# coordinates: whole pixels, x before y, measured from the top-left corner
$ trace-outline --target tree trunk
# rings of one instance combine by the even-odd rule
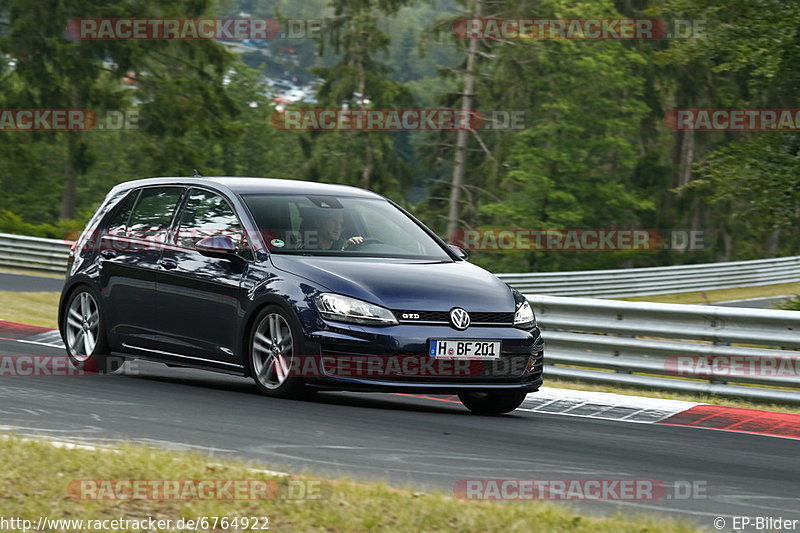
[[[361,177],[361,187],[365,189],[369,189],[373,164],[372,159],[372,149],[370,141],[370,132],[361,135],[365,139],[364,154],[364,164]],[[359,106],[362,108],[366,107],[364,103],[367,99],[366,88],[366,78],[363,61],[359,60],[358,67],[358,91],[360,95],[360,99]]]
[[[733,239],[731,234],[726,225],[722,225],[720,228],[719,233],[722,238],[723,242],[723,253],[716,258],[718,262],[725,262],[730,261],[733,253]]]
[[[365,189],[369,189],[373,167],[373,157],[370,139],[371,132],[366,132],[361,134],[361,135],[365,142],[364,147],[364,164],[361,177],[361,187]],[[366,82],[363,68],[363,64],[360,64],[359,73],[359,91],[361,95],[361,107],[365,107],[363,103],[366,98]]]
[[[370,185],[372,169],[372,155],[371,146],[369,141],[369,137],[366,137],[365,154],[365,161],[361,179],[361,187],[365,189],[369,189]]]
[[[64,171],[66,179],[61,197],[60,214],[60,219],[70,219],[75,217],[77,180],[77,174],[76,163],[79,156],[80,147],[78,138],[79,132],[66,132],[68,149],[67,152],[67,160]]]
[[[464,183],[467,159],[467,149],[469,130],[460,127],[457,133],[452,180],[451,185],[447,223],[447,238],[451,239],[457,230],[460,222],[460,201]],[[475,63],[479,44],[478,39],[471,39],[469,43],[464,78],[461,110],[463,115],[469,116],[472,111],[475,83]],[[480,19],[482,10],[482,0],[475,0],[472,17]]]
[[[694,130],[688,130],[683,132],[681,145],[679,169],[678,183],[678,187],[682,187],[688,184],[691,180],[694,155]]]
[[[86,148],[79,138],[82,132],[74,131],[70,131],[65,133],[67,137],[67,160],[64,172],[66,179],[61,199],[60,212],[60,219],[70,219],[75,217],[76,204],[77,198],[77,184],[80,161],[86,156],[84,152]],[[81,90],[80,82],[72,80],[72,105],[73,109],[82,109],[80,94]]]
[[[780,229],[775,229],[768,235],[766,244],[765,249],[765,254],[766,258],[772,258],[776,256],[778,249],[780,241]]]

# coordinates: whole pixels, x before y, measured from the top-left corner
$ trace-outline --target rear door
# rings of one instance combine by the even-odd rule
[[[185,188],[177,186],[147,187],[132,192],[120,205],[118,210],[112,216],[102,239],[99,259],[100,263],[100,281],[109,328],[112,335],[113,348],[119,349],[122,343],[135,347],[153,347],[157,344],[154,334],[158,321],[156,303],[156,274],[160,268],[159,262],[166,236]]]
[[[238,323],[243,314],[243,302],[247,298],[241,284],[252,253],[247,248],[242,226],[229,202],[217,192],[200,188],[191,188],[188,193],[176,223],[174,238],[164,250],[157,279],[158,293],[159,335],[168,345],[167,351],[204,364],[214,362],[226,367],[240,366],[233,363]],[[227,234],[242,249],[240,261],[205,256],[196,251],[196,243],[204,237]]]

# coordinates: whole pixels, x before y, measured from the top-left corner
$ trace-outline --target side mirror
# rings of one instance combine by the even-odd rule
[[[203,238],[195,243],[195,247],[198,252],[204,256],[228,259],[239,259],[237,246],[231,238],[225,235],[217,235]]]
[[[452,252],[454,252],[457,256],[463,260],[467,260],[469,256],[469,255],[464,249],[459,246],[452,244],[448,244],[448,246]]]

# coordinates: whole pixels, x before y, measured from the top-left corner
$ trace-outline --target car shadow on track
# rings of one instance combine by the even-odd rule
[[[411,395],[398,395],[386,393],[354,393],[332,392],[319,392],[311,401],[321,403],[374,409],[408,411],[448,414],[448,415],[459,414],[469,415],[468,411],[458,402],[440,401],[418,397]]]
[[[455,396],[450,395],[438,397],[382,393],[356,393],[321,391],[306,400],[289,400],[265,397],[260,394],[251,379],[247,378],[212,373],[208,371],[171,367],[158,363],[138,361],[136,373],[125,367],[120,373],[103,376],[107,378],[123,377],[168,384],[181,385],[234,393],[248,394],[265,401],[315,403],[363,408],[432,413],[470,415]]]

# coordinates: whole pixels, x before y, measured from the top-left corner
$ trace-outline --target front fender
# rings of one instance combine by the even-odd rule
[[[294,314],[300,322],[303,333],[301,350],[305,353],[312,349],[307,337],[307,332],[319,328],[323,323],[316,310],[313,303],[313,297],[325,289],[310,283],[306,279],[282,274],[278,275],[271,271],[270,276],[265,276],[261,281],[253,286],[249,292],[250,302],[247,306],[237,337],[236,355],[238,363],[247,368],[248,339],[256,317],[260,310],[269,305],[279,305],[285,312]]]

